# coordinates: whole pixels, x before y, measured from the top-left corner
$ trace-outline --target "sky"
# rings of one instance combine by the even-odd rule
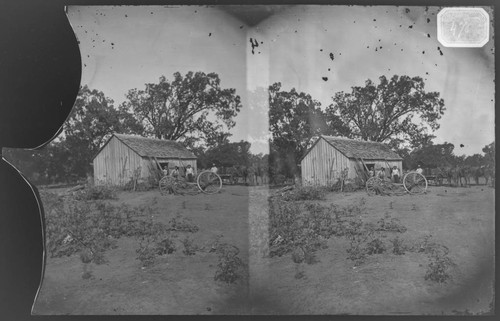
[[[484,146],[494,141],[494,55],[493,28],[490,28],[490,40],[483,48],[458,48],[444,47],[437,39],[437,7],[353,6],[302,6],[284,6],[256,25],[248,25],[221,7],[177,6],[73,6],[68,8],[68,18],[80,43],[83,70],[81,84],[102,91],[118,105],[124,101],[127,91],[134,88],[143,89],[146,82],[157,82],[161,75],[171,79],[174,72],[200,71],[219,73],[222,88],[235,88],[242,101],[242,109],[236,119],[236,126],[231,129],[232,141],[249,140],[252,144],[252,153],[267,152],[269,147],[261,132],[267,128],[266,99],[260,99],[258,104],[253,103],[252,93],[275,82],[281,82],[283,90],[295,89],[309,94],[325,108],[332,103],[331,97],[338,91],[350,92],[351,86],[362,86],[368,78],[378,83],[378,77],[398,75],[419,76],[424,79],[426,91],[438,91],[445,102],[446,111],[439,122],[441,126],[435,133],[434,143],[453,142],[456,155],[480,153]],[[493,22],[492,8],[484,8],[489,14]]]

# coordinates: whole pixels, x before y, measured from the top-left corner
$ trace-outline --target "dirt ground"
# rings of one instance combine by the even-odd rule
[[[179,196],[162,196],[156,191],[132,193],[122,192],[115,202],[138,205],[158,200],[156,218],[165,223],[178,213],[190,218],[201,230],[191,235],[200,247],[209,243],[216,235],[223,234],[223,240],[241,248],[240,258],[248,265],[248,277],[236,284],[229,285],[213,279],[218,259],[214,253],[201,252],[189,257],[178,251],[161,258],[152,267],[142,268],[135,251],[139,243],[133,238],[118,239],[118,247],[106,252],[107,263],[100,265],[82,263],[78,255],[60,258],[48,258],[43,285],[33,310],[35,315],[78,314],[289,314],[432,315],[489,312],[494,290],[494,189],[482,185],[465,188],[449,187],[429,187],[427,195],[369,196],[363,191],[351,193],[331,193],[320,203],[346,205],[365,199],[366,205],[361,217],[365,222],[376,221],[388,213],[409,229],[400,235],[407,243],[431,234],[433,240],[448,247],[456,267],[451,271],[452,279],[446,283],[437,283],[424,279],[429,258],[419,253],[370,255],[365,263],[357,268],[347,257],[348,242],[343,238],[332,237],[328,242],[328,248],[317,251],[318,264],[294,264],[290,254],[271,258],[265,256],[267,240],[267,197],[271,191],[264,187],[225,186],[221,194],[213,195]],[[83,280],[82,276],[85,271],[92,271],[92,278]],[[305,277],[295,278],[297,272],[301,272]]]

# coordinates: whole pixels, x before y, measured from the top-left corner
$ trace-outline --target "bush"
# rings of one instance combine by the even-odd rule
[[[443,255],[436,252],[431,255],[430,260],[431,260],[428,266],[425,276],[425,280],[429,280],[440,283],[444,283],[451,279],[451,275],[449,272],[450,268],[455,266],[455,263],[447,255]]]
[[[351,243],[351,247],[347,250],[348,255],[348,259],[352,260],[353,261],[355,266],[359,266],[365,262],[367,254],[366,249],[358,245],[359,246],[352,246],[355,244]]]
[[[184,254],[189,256],[191,255],[195,255],[199,248],[195,243],[194,245],[194,240],[188,237],[186,237],[180,242],[182,243],[184,247],[183,252]]]
[[[335,192],[340,192],[342,188],[342,192],[353,192],[358,190],[363,189],[363,186],[358,184],[357,182],[349,180],[345,180],[343,185],[339,179],[336,183],[332,184],[329,188],[330,191]]]
[[[198,231],[199,227],[192,223],[190,218],[185,218],[180,215],[182,214],[177,214],[177,216],[173,218],[169,221],[170,226],[170,230],[174,231],[189,232],[194,233]]]
[[[396,255],[404,255],[407,248],[404,244],[404,241],[398,237],[395,238],[391,240],[393,247],[392,253]]]
[[[138,180],[135,184],[135,191],[148,191],[153,190],[159,188],[159,184],[156,183],[150,179],[149,179],[145,181],[143,180]],[[121,189],[127,191],[134,191],[134,182],[133,178],[125,184]]]
[[[377,223],[377,230],[379,231],[383,231],[398,232],[402,233],[406,232],[407,228],[404,225],[400,224],[400,223],[399,219],[393,218],[392,219],[388,213],[386,213],[384,217],[380,219]]]
[[[147,267],[152,265],[155,263],[157,256],[171,253],[176,250],[171,238],[165,234],[168,232],[166,225],[158,222],[154,222],[151,216],[141,225],[141,229],[137,236],[139,247],[136,251],[138,255],[137,259],[141,261],[143,267]]]
[[[97,209],[95,204],[71,200],[65,204],[61,202],[52,207],[50,211],[46,211],[46,230],[47,236],[46,243],[48,251],[52,257],[58,257],[75,253],[85,249],[89,250],[95,263],[103,263],[102,254],[105,250],[114,246],[115,244],[114,240],[110,239],[103,228],[102,224],[95,224],[101,213]]]
[[[108,185],[101,185],[95,186],[87,185],[84,189],[76,192],[75,195],[75,199],[80,200],[100,200],[117,199],[116,188],[112,187]]]
[[[135,250],[138,254],[138,255],[137,259],[141,261],[143,267],[147,267],[151,266],[155,263],[157,255],[156,251],[153,247],[143,246],[141,245],[139,249]]]
[[[116,240],[122,236],[143,236],[159,230],[167,230],[165,225],[152,222],[151,216],[153,212],[152,205],[136,207],[131,207],[127,205],[116,206],[100,201],[81,201],[70,198],[63,198],[52,193],[42,192],[41,196],[46,220],[46,241],[47,251],[51,257],[59,257],[87,251],[81,257],[82,261],[90,260],[95,263],[105,262],[104,254],[106,250],[116,246]]]
[[[240,251],[238,247],[225,243],[221,243],[218,247],[216,251],[218,255],[218,263],[214,278],[217,281],[221,281],[227,283],[235,283],[239,279],[243,278],[243,271],[244,265],[242,260],[238,256]]]
[[[431,241],[432,235],[427,235],[425,236],[424,236],[422,241],[418,242],[417,242],[412,246],[407,248],[408,251],[426,254],[432,255],[436,253],[440,255],[446,255],[449,253],[449,249],[445,246],[441,244]]]
[[[326,194],[329,190],[325,187],[319,186],[296,186],[295,188],[287,192],[283,193],[282,199],[286,201],[292,201],[313,200],[321,200],[325,199]]]
[[[366,249],[367,254],[369,255],[376,254],[380,254],[386,251],[386,247],[383,242],[379,238],[375,238],[367,244]]]
[[[279,197],[275,197],[271,199],[269,206],[270,240],[270,256],[279,256],[294,251],[299,247],[311,255],[318,249],[327,247],[326,242],[332,235],[342,236],[346,234],[350,224],[348,221],[361,212],[361,205],[352,205],[343,208],[333,205],[328,207],[313,203],[295,202],[286,201]]]
[[[170,237],[166,237],[168,238],[165,238],[158,243],[156,247],[156,253],[159,255],[171,254],[172,253],[177,250],[176,249],[175,243],[174,240]]]

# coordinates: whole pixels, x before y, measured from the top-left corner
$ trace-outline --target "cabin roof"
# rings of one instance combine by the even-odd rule
[[[361,158],[365,160],[391,160],[402,161],[402,158],[387,145],[383,143],[359,140],[340,137],[321,135],[318,139],[302,158],[303,159],[316,144],[320,139],[324,139],[328,144],[335,148],[348,158]]]
[[[184,146],[181,143],[170,140],[164,140],[131,135],[117,134],[113,134],[116,138],[133,150],[141,157],[173,158],[190,159],[196,159],[196,156]]]
[[[396,153],[387,145],[383,143],[351,139],[340,137],[336,137],[323,135],[319,138],[321,138],[344,154],[347,158],[379,159],[390,160],[402,160],[402,158]]]

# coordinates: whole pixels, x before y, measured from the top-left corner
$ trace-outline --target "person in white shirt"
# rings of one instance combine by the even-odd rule
[[[394,184],[395,183],[399,183],[400,175],[399,170],[397,166],[394,166],[392,170],[391,176],[392,176]]]
[[[187,181],[189,182],[193,182],[194,175],[194,171],[192,167],[190,166],[192,165],[187,165],[186,172]]]
[[[211,173],[212,172],[216,174],[217,174],[218,169],[214,163],[211,169]]]
[[[419,164],[418,167],[416,170],[417,173],[422,174],[423,172],[423,170]]]

